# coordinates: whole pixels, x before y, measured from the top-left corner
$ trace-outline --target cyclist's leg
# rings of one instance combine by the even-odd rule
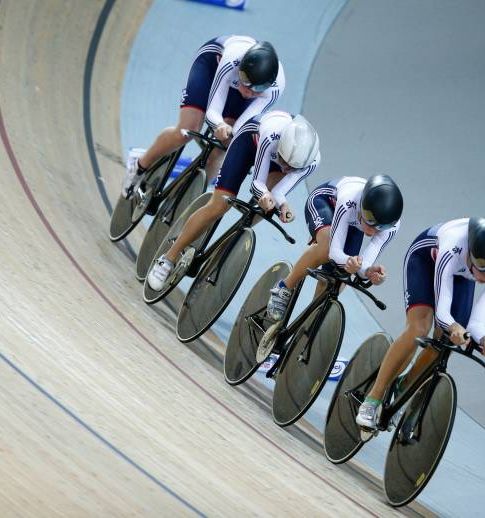
[[[253,163],[255,150],[246,145],[251,139],[243,134],[234,140],[228,150],[219,175],[215,190],[208,204],[196,211],[187,221],[180,235],[166,254],[166,258],[175,263],[179,254],[205,230],[218,219],[224,215],[226,211],[230,208],[226,201],[225,197],[236,195],[247,173],[248,165]]]
[[[406,309],[406,327],[402,334],[395,340],[387,352],[382,363],[375,383],[369,392],[365,401],[360,407],[357,421],[359,425],[371,428],[375,428],[378,417],[380,403],[391,384],[395,379],[408,365],[414,356],[416,349],[415,339],[419,336],[424,336],[428,334],[433,325],[435,301],[434,296],[434,273],[435,263],[433,259],[432,249],[436,246],[436,241],[426,230],[416,238],[409,248],[404,261],[404,294]]]
[[[307,275],[307,268],[315,268],[329,261],[328,257],[330,236],[330,226],[326,226],[318,229],[316,235],[316,239],[305,251],[295,264],[291,272],[284,280],[285,285],[290,289],[292,289]]]
[[[451,308],[451,314],[457,323],[466,328],[472,311],[475,286],[475,282],[463,277],[454,276],[453,297]],[[401,387],[405,387],[412,383],[438,356],[438,352],[432,348],[429,347],[422,350],[418,356],[414,364],[401,383]],[[443,332],[441,328],[435,326],[433,337],[439,339]]]
[[[179,120],[177,126],[165,128],[158,136],[154,142],[141,158],[137,161],[141,167],[145,169],[149,168],[157,159],[172,152],[181,146],[187,143],[189,139],[183,136],[180,130],[185,129],[199,132],[204,121],[205,112],[198,108],[194,107],[183,107],[180,109]]]
[[[415,339],[420,336],[426,336],[432,328],[434,312],[431,306],[415,306],[409,309],[407,315],[407,323],[406,328],[402,334],[395,340],[389,349],[382,363],[375,383],[368,395],[368,397],[381,401],[387,389],[394,380],[407,366],[414,356],[416,349]]]
[[[216,190],[207,204],[196,211],[186,222],[181,233],[165,255],[166,258],[173,263],[177,262],[178,257],[183,250],[194,241],[213,223],[225,214],[229,207],[224,197],[232,194],[222,190]]]
[[[271,290],[267,306],[267,315],[278,325],[283,319],[294,289],[297,285],[307,275],[307,268],[315,268],[328,261],[330,237],[330,226],[334,212],[334,208],[327,196],[314,196],[315,190],[308,199],[305,208],[305,216],[307,224],[312,240],[310,245],[298,260],[287,277],[278,281]]]
[[[181,128],[200,132],[203,123],[213,80],[217,69],[218,61],[222,48],[215,40],[211,40],[200,48],[190,70],[186,85],[182,92],[179,119],[177,126],[164,129],[144,155],[139,161],[141,167],[148,168],[160,157],[170,153],[189,141],[180,132]]]

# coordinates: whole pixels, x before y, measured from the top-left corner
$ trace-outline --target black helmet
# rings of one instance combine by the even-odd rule
[[[271,86],[274,82],[278,74],[279,64],[278,58],[275,50],[269,42],[261,41],[250,47],[241,59],[239,70],[240,80],[243,85],[250,88],[256,92],[262,92]]]
[[[480,272],[485,272],[485,218],[475,218],[469,218],[468,231],[468,244],[471,262]]]
[[[380,230],[384,230],[395,225],[402,215],[403,207],[403,200],[401,192],[395,182],[387,175],[374,175],[369,178],[366,183],[363,190],[361,200],[361,215],[365,223]]]

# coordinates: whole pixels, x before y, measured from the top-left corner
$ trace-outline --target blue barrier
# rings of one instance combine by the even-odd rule
[[[191,157],[181,156],[176,163],[170,175],[171,179],[176,177],[192,162],[192,158]]]
[[[191,164],[192,160],[193,160],[192,157],[182,156],[181,156],[176,163],[170,175],[170,178],[175,178],[183,172],[187,166]],[[216,177],[209,181],[209,185],[214,186],[217,180],[217,177]]]
[[[248,0],[190,0],[193,1],[197,1],[197,2],[209,4],[222,7],[226,7],[236,9],[243,10],[247,6]]]
[[[342,375],[349,361],[348,359],[342,358],[339,357],[336,361],[328,378],[331,381],[338,381]]]

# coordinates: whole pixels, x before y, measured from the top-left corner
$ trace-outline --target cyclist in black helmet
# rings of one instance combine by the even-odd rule
[[[404,294],[407,325],[404,331],[391,346],[384,359],[375,383],[361,407],[356,420],[357,424],[368,429],[375,429],[385,392],[398,375],[406,369],[416,351],[415,339],[420,336],[427,336],[434,324],[434,335],[437,339],[444,329],[448,332],[453,343],[466,345],[469,341],[464,335],[467,330],[476,342],[485,345],[485,292],[473,305],[475,283],[485,283],[485,218],[463,218],[436,225],[427,229],[418,236],[411,245],[404,260]],[[395,389],[399,392],[435,359],[436,353],[432,348],[426,348],[421,353],[409,373],[399,379]]]
[[[222,36],[206,42],[198,51],[190,71],[186,86],[183,90],[181,99],[178,126],[165,128],[147,151],[137,148],[130,150],[127,162],[127,169],[121,192],[126,197],[136,190],[146,170],[160,157],[170,153],[186,143],[190,138],[181,133],[182,129],[200,131],[205,119],[214,132],[215,136],[227,144],[230,137],[249,119],[270,109],[285,89],[285,78],[283,68],[272,45],[264,41],[259,42],[248,36]],[[207,171],[210,178],[216,175],[223,153],[215,149],[207,165]]]
[[[305,217],[311,237],[310,246],[299,259],[288,276],[276,283],[272,290],[267,307],[268,316],[276,321],[282,321],[294,287],[307,275],[307,268],[315,268],[332,260],[349,273],[356,273],[363,278],[367,278],[374,284],[380,284],[384,281],[386,273],[384,267],[375,263],[379,255],[394,237],[399,228],[403,205],[403,200],[400,190],[392,179],[386,175],[375,175],[367,180],[359,177],[343,177],[323,183],[310,194],[305,207]],[[360,255],[364,235],[372,237],[364,252]]]

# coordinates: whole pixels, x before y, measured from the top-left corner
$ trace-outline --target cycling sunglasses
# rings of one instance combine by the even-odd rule
[[[481,272],[485,272],[485,259],[481,258],[476,258],[470,251],[470,259],[472,264],[477,270]]]
[[[395,226],[396,222],[393,222],[385,224],[380,224],[374,219],[373,215],[370,211],[363,209],[361,209],[361,216],[363,220],[367,225],[376,229],[379,231],[382,231],[387,230]]]
[[[249,79],[244,71],[239,70],[239,79],[241,84],[256,93],[262,93],[272,85],[272,83],[264,83],[260,85],[255,85],[250,82]]]

